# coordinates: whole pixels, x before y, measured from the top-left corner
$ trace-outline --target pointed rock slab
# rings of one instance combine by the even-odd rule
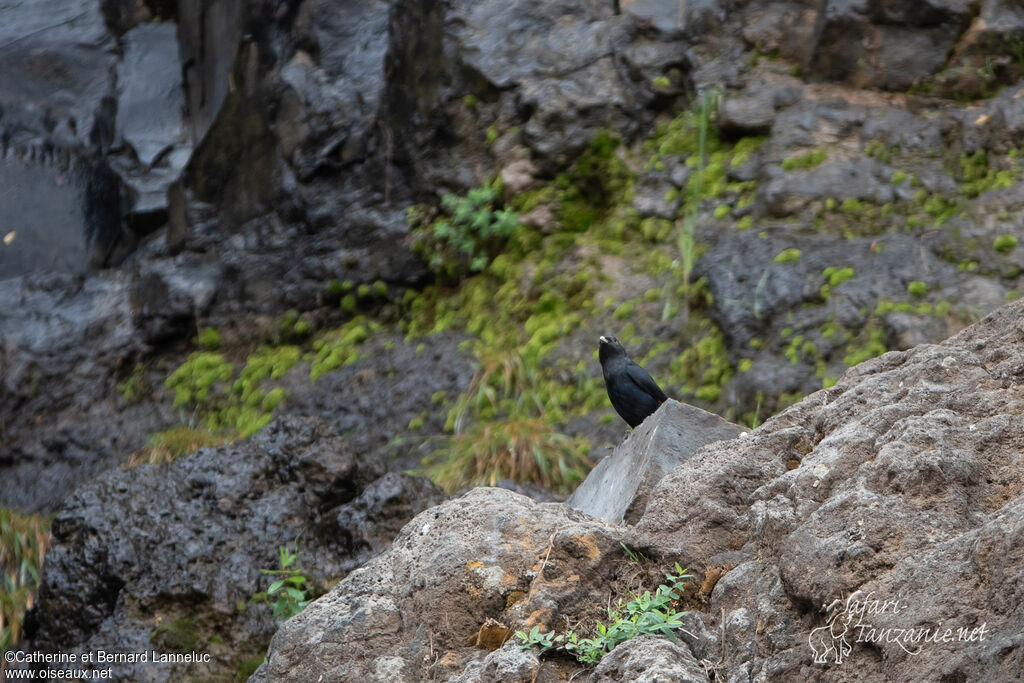
[[[707,444],[737,437],[744,429],[711,413],[670,399],[638,427],[607,457],[600,462],[566,502],[571,506],[611,524],[632,524],[639,520],[646,507],[648,494],[661,479],[678,465],[686,461],[698,450]]]

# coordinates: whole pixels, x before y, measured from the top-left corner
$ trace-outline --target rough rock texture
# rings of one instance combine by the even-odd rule
[[[588,679],[588,683],[610,683],[622,681],[632,681],[638,683],[706,683],[709,679],[706,671],[700,666],[687,646],[681,643],[673,643],[666,639],[649,636],[640,636],[623,644],[604,657]]]
[[[670,399],[637,427],[628,440],[616,448],[612,454],[602,459],[566,502],[569,506],[612,524],[634,524],[643,513],[651,490],[665,475],[690,457],[702,447],[715,441],[733,439],[743,430],[716,415]]]
[[[480,489],[424,513],[407,525],[391,549],[348,577],[274,635],[266,664],[253,680],[307,680],[354,677],[371,681],[385,669],[407,679],[453,680],[479,667],[484,653],[466,644],[489,618],[514,628],[579,626],[623,593],[615,578],[623,542],[668,568],[675,560],[697,572],[700,584],[688,599],[686,644],[722,680],[1012,680],[1024,665],[1022,578],[1024,475],[1021,459],[1024,395],[1024,302],[1009,305],[943,343],[885,354],[851,369],[833,388],[810,395],[745,437],[708,445],[660,481],[637,528],[619,528],[593,522],[564,506],[536,503],[502,490]],[[595,680],[672,676],[669,680],[702,680],[703,671],[685,648],[647,641],[611,654],[593,674]],[[524,673],[513,666],[501,680],[520,681]],[[568,673],[572,665],[557,659],[546,664]]]
[[[420,515],[404,528],[388,551],[351,574],[301,614],[285,623],[275,636],[265,665],[253,676],[256,681],[309,681],[323,675],[327,680],[406,680],[458,678],[468,663],[484,659],[487,650],[465,646],[469,638],[477,636],[488,617],[498,617],[510,608],[521,619],[540,624],[553,617],[558,607],[572,600],[596,599],[600,591],[580,584],[582,566],[589,572],[608,572],[611,568],[592,564],[619,545],[617,531],[556,503],[536,503],[524,496],[498,488],[480,488]],[[520,680],[519,666],[499,680]],[[540,593],[532,588],[540,576],[547,577]],[[583,563],[573,568],[565,561],[567,554]]]
[[[260,568],[278,568],[278,546],[296,544],[304,571],[315,587],[340,576],[380,550],[409,517],[447,498],[441,490],[424,480],[404,475],[383,475],[382,463],[357,452],[320,420],[291,418],[270,424],[259,436],[240,445],[206,449],[166,466],[143,465],[127,470],[113,469],[71,497],[54,522],[54,537],[38,602],[27,625],[33,644],[44,651],[104,649],[125,651],[199,649],[214,656],[208,667],[184,668],[138,664],[117,668],[118,679],[172,681],[187,675],[203,677],[234,670],[245,659],[258,653],[276,627],[268,606],[251,602],[251,597],[269,585]]]

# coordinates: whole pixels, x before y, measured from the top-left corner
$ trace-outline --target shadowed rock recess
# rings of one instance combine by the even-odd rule
[[[545,681],[576,671],[570,660],[517,653],[511,643],[491,654],[471,643],[489,618],[514,627],[560,630],[603,609],[626,562],[619,542],[641,551],[661,568],[677,562],[694,570],[702,585],[693,598],[686,633],[676,645],[645,638],[621,646],[584,680],[769,681],[1014,680],[1024,668],[1024,574],[1024,462],[1024,304],[1015,302],[944,342],[881,355],[850,370],[834,387],[814,393],[743,437],[706,446],[660,481],[636,527],[611,527],[560,504],[541,504],[502,489],[479,489],[420,514],[402,530],[390,550],[351,574],[278,631],[255,681],[376,680]],[[636,430],[624,448],[642,449],[646,430]],[[650,420],[666,420],[672,412],[661,410]],[[853,597],[844,607],[826,606]]]

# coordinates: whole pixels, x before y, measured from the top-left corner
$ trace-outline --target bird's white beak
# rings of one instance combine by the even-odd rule
[[[599,338],[599,342],[602,343],[608,343],[608,339],[604,336],[602,336]]]

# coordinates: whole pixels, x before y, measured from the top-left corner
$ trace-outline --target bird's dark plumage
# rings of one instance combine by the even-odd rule
[[[629,359],[624,348],[615,337],[600,337],[599,356],[609,398],[614,409],[634,429],[648,416],[656,411],[668,398],[646,370]]]

